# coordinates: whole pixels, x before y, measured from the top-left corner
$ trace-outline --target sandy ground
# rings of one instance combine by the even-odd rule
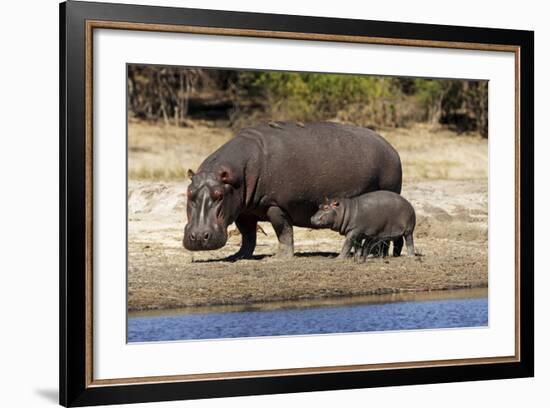
[[[196,168],[206,155],[228,139],[232,133],[224,129],[210,128],[199,124],[192,128],[163,128],[131,123],[129,132],[128,251],[128,310],[144,310],[199,306],[250,304],[271,301],[297,300],[455,289],[487,286],[487,142],[475,136],[458,136],[446,130],[423,127],[396,130],[380,131],[400,152],[404,167],[404,185],[402,194],[411,201],[417,212],[417,227],[415,234],[416,257],[371,258],[365,263],[333,259],[341,248],[343,238],[333,231],[295,228],[295,258],[288,260],[276,260],[271,257],[277,246],[276,235],[268,223],[261,223],[267,235],[259,233],[255,259],[229,263],[220,260],[238,250],[241,237],[234,232],[225,247],[216,251],[188,252],[181,245],[185,221],[185,192],[188,181],[183,177],[188,167]]]

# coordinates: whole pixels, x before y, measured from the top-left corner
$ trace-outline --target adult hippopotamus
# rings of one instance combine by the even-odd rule
[[[293,226],[316,228],[311,222],[311,218],[326,197],[352,198],[370,191],[387,190],[400,193],[402,184],[402,169],[399,154],[386,140],[372,130],[355,126],[335,123],[308,123],[271,122],[240,130],[233,139],[223,145],[203,161],[196,174],[190,171],[191,182],[187,191],[187,222],[182,243],[186,249],[194,251],[219,249],[225,245],[228,237],[227,228],[234,221],[242,236],[241,249],[231,257],[237,259],[251,257],[256,245],[256,229],[258,221],[270,221],[280,241],[277,256],[293,256]]]

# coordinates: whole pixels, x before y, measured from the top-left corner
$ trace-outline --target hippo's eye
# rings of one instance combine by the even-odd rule
[[[219,200],[223,198],[223,191],[219,190],[214,190],[212,194],[212,198],[215,200]]]
[[[187,192],[187,197],[190,201],[193,197],[194,191],[190,189],[188,189]]]
[[[325,212],[326,211],[330,209],[331,208],[327,205],[323,205],[322,208]]]

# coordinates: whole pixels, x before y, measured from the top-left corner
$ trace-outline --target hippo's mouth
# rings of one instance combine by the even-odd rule
[[[323,216],[324,215],[319,215],[315,214],[315,215],[311,217],[310,221],[313,227],[324,227],[328,225],[328,224]]]
[[[222,248],[227,243],[228,237],[226,229],[221,232],[213,233],[211,232],[202,234],[193,232],[186,228],[184,233],[183,244],[184,248],[191,251],[203,251],[216,250]]]

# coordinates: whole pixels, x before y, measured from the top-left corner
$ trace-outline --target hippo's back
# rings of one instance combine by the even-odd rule
[[[274,181],[278,179],[297,188],[307,185],[313,191],[317,186],[330,196],[338,192],[350,197],[370,191],[383,189],[400,193],[402,181],[401,161],[397,151],[382,137],[370,129],[355,126],[329,122],[311,123],[304,125],[291,122],[278,122],[274,124],[265,124],[242,130],[237,136],[257,139],[264,154],[264,158],[267,169]]]

